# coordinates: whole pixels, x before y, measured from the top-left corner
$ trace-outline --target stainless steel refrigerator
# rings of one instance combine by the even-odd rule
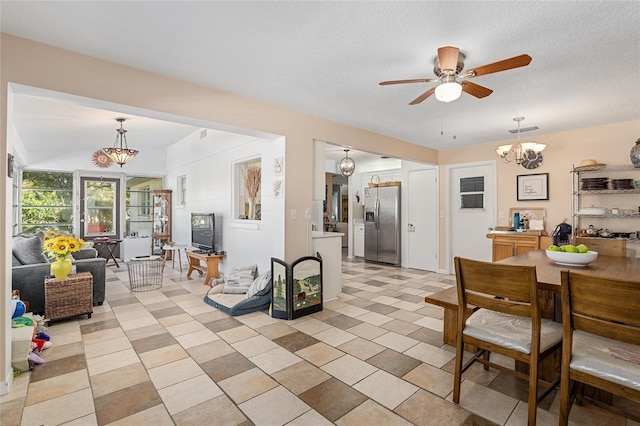
[[[365,188],[364,196],[365,212],[365,251],[364,255],[365,261],[393,264],[399,266],[401,261],[400,238],[400,186],[386,186]]]

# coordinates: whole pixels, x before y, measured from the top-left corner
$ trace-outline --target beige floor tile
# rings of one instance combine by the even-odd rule
[[[337,378],[348,385],[352,385],[377,371],[379,369],[348,354],[322,366],[321,369],[331,375]]]
[[[124,336],[117,338],[95,343],[89,344],[85,344],[85,354],[87,358],[93,358],[99,356],[132,348],[132,346],[128,338]]]
[[[126,350],[93,358],[87,360],[88,371],[91,376],[99,374],[129,365],[141,362],[133,349],[128,349]]]
[[[499,424],[504,424],[508,419],[514,410],[519,401],[518,400],[469,381],[463,381],[461,385],[460,406],[480,416]],[[452,395],[450,394],[447,400],[452,402]]]
[[[294,419],[290,422],[285,425],[289,426],[330,426],[334,423],[332,423],[316,411],[314,410],[309,410],[300,416]]]
[[[302,361],[302,359],[283,348],[277,348],[250,358],[249,360],[268,374],[272,374],[285,368]]]
[[[192,347],[187,350],[190,355],[197,363],[201,364],[210,360],[234,353],[235,351],[230,345],[223,340],[219,339],[202,345]]]
[[[203,371],[197,363],[191,358],[186,358],[168,363],[148,370],[148,374],[156,389],[162,389],[180,382],[203,374]]]
[[[431,329],[435,331],[442,332],[444,328],[444,324],[442,320],[441,319],[437,319],[426,316],[421,319],[417,321],[414,322],[414,324]]]
[[[184,348],[177,344],[174,344],[139,354],[140,358],[147,369],[151,369],[165,364],[189,357],[189,355]]]
[[[358,316],[364,315],[370,312],[368,310],[354,306],[348,305],[344,306],[334,310],[339,313],[345,315],[355,318],[360,317]]]
[[[376,303],[380,303],[386,305],[392,305],[401,301],[401,300],[396,298],[383,295],[380,295],[375,298],[371,300]]]
[[[175,336],[176,340],[186,349],[196,346],[215,341],[221,339],[218,335],[211,331],[207,329],[199,331],[195,331],[190,333]]]
[[[120,321],[123,330],[127,331],[139,328],[147,327],[158,323],[157,319],[149,314],[146,316],[125,321]]]
[[[466,425],[465,421],[471,413],[459,406],[436,396],[424,390],[419,390],[394,410],[394,411],[418,426],[445,425]]]
[[[235,317],[241,322],[249,327],[253,329],[257,329],[268,325],[277,324],[281,322],[282,320],[270,317],[265,311],[259,311]]]
[[[527,426],[528,422],[528,404],[524,402],[520,401],[511,415],[505,426]],[[558,416],[538,407],[536,415],[536,425],[541,426],[553,426],[558,425]],[[619,424],[624,425],[624,422]],[[612,424],[611,422],[606,424]]]
[[[388,330],[382,328],[377,326],[372,325],[368,323],[363,323],[348,329],[346,331],[361,337],[364,339],[371,340],[384,334],[388,333]]]
[[[38,381],[30,384],[25,404],[27,406],[39,403],[84,389],[89,388],[89,381],[88,374],[86,369],[82,369],[73,372]]]
[[[286,335],[291,334],[297,331],[296,329],[281,322],[276,323],[260,327],[255,329],[257,332],[272,340]]]
[[[311,335],[318,333],[332,327],[328,324],[323,322],[316,319],[308,319],[310,320],[303,321],[292,325],[292,327],[304,333]]]
[[[60,424],[74,420],[88,415],[94,412],[94,407],[92,393],[90,388],[86,388],[81,390],[55,398],[44,401],[24,408],[22,420],[22,425],[39,425]]]
[[[398,352],[403,352],[421,343],[417,340],[394,332],[389,332],[372,340],[373,342],[381,345]]]
[[[150,316],[149,312],[144,306],[140,304],[136,304],[138,308],[134,309],[129,309],[122,311],[118,311],[114,310],[116,316],[118,320],[122,323],[136,319],[142,319],[146,317]],[[126,306],[131,306],[130,304]]]
[[[55,332],[56,339],[55,340],[55,345],[61,346],[83,341],[83,337],[79,329],[76,330],[59,334]],[[46,333],[50,335],[54,331],[48,331]]]
[[[93,344],[102,343],[109,340],[118,339],[126,336],[123,329],[116,327],[85,334],[81,337],[85,345],[89,345]],[[56,336],[56,344],[58,340],[57,333]]]
[[[225,395],[221,395],[173,415],[176,426],[211,425],[215,420],[215,424],[224,425],[241,425],[245,424],[247,420],[245,416],[229,398]]]
[[[453,375],[445,371],[423,363],[403,376],[403,379],[420,387],[432,393],[444,398],[453,390]]]
[[[169,413],[173,415],[204,402],[221,395],[223,391],[205,374],[203,374],[192,378],[158,390],[159,393]]]
[[[359,337],[337,347],[340,350],[350,354],[361,360],[366,360],[375,355],[385,350],[384,346],[377,344],[365,339]]]
[[[160,318],[157,321],[165,327],[168,327],[179,324],[193,321],[193,317],[186,313],[181,313],[183,314],[174,315],[166,317]]]
[[[282,386],[279,386],[239,405],[240,409],[256,424],[273,425],[282,425],[298,417],[305,412],[310,410],[310,407]]]
[[[254,368],[221,381],[218,384],[233,400],[237,405],[280,385],[269,376],[257,368]]]
[[[392,410],[403,402],[412,395],[417,392],[419,388],[385,371],[379,370],[354,385],[354,389],[356,389],[382,405]]]
[[[421,309],[424,305],[422,302],[418,303],[414,303],[406,301],[401,301],[391,306],[401,309],[412,312],[415,312]]]
[[[411,323],[396,319],[393,320],[381,325],[381,327],[387,330],[406,336],[420,329],[421,327]]]
[[[164,406],[163,404],[157,405],[124,418],[118,420],[109,424],[109,426],[140,426],[144,425],[163,426],[173,426],[174,422]]]
[[[442,367],[450,361],[455,358],[455,354],[440,348],[425,343],[421,342],[402,353],[438,368]]]
[[[219,332],[216,334],[228,343],[230,344],[258,335],[258,333],[252,329],[244,325],[243,326],[237,327]]]
[[[313,335],[313,337],[330,345],[335,347],[345,343],[356,338],[357,336],[346,331],[333,327],[332,327]]]
[[[325,364],[344,355],[345,353],[322,342],[320,342],[307,347],[294,353],[302,358],[317,366],[320,366]]]
[[[125,332],[127,336],[130,340],[136,340],[160,334],[166,333],[166,329],[160,324],[156,322],[156,323],[147,326],[134,329],[130,329]]]
[[[30,372],[23,372],[18,376],[13,378],[8,393],[0,396],[0,403],[4,403],[18,399],[23,399],[27,395],[28,387],[29,389]]]
[[[210,312],[214,308],[209,305],[206,305],[202,303],[198,304],[200,305],[191,306],[187,306],[183,307],[184,311],[186,312],[193,317]]]
[[[120,368],[96,375],[90,377],[93,394],[95,398],[132,386],[148,381],[149,377],[142,364],[138,363]]]
[[[278,348],[279,346],[271,340],[261,335],[259,335],[231,344],[232,347],[246,357],[249,358],[262,353]]]
[[[339,426],[360,426],[364,425],[371,426],[409,426],[412,424],[388,409],[371,400],[367,400],[357,407],[336,421],[335,424]]]
[[[393,320],[393,318],[374,312],[369,312],[369,313],[359,316],[357,319],[376,326],[380,326],[384,324]]]
[[[278,381],[290,391],[296,395],[298,395],[310,389],[331,378],[331,376],[320,369],[305,361],[302,361],[272,374],[272,377]]]

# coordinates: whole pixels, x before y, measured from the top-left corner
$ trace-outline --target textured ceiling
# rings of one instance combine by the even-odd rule
[[[526,135],[550,133],[640,118],[640,1],[448,2],[244,2],[128,1],[57,2],[1,1],[0,6],[2,32],[282,106],[437,149],[444,149],[515,138],[506,131],[514,128],[513,117],[524,116],[523,127],[537,126],[541,129]],[[465,68],[472,68],[525,53],[534,58],[529,66],[476,78],[472,81],[495,90],[491,96],[479,100],[466,94],[451,104],[440,103],[432,97],[417,106],[407,104],[431,86],[425,83],[381,87],[377,84],[383,80],[433,77],[433,61],[439,46],[458,46],[466,56]],[[36,120],[20,120],[29,111],[16,110],[17,128],[26,145],[37,142],[37,131],[27,127]],[[60,105],[47,113],[50,120],[57,114],[66,114]],[[74,127],[79,121],[67,120]]]

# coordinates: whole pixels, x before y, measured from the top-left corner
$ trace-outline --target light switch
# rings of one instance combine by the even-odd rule
[[[499,219],[504,219],[504,211],[499,211]]]
[[[311,217],[311,209],[309,208],[305,208],[305,219],[310,219]]]
[[[290,211],[291,216],[291,220],[297,220],[297,210],[295,209],[291,209],[291,213]]]

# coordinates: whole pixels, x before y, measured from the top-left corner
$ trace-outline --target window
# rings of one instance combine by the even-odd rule
[[[136,177],[127,177],[125,201],[126,201],[125,212],[126,224],[125,235],[130,236],[150,236],[152,228],[152,192],[153,190],[162,188],[162,179],[158,178]]]
[[[484,208],[484,176],[479,177],[463,178],[460,179],[460,190],[461,198],[460,209],[467,209]]]
[[[240,219],[261,220],[261,160],[259,157],[244,161],[234,163],[234,213],[234,217]]]
[[[177,189],[176,194],[176,207],[182,207],[186,206],[186,175],[182,175],[177,177],[177,181],[176,186]]]
[[[73,228],[73,173],[30,171],[22,171],[21,200],[21,221],[20,232],[30,233],[47,228],[55,228],[72,232]]]

